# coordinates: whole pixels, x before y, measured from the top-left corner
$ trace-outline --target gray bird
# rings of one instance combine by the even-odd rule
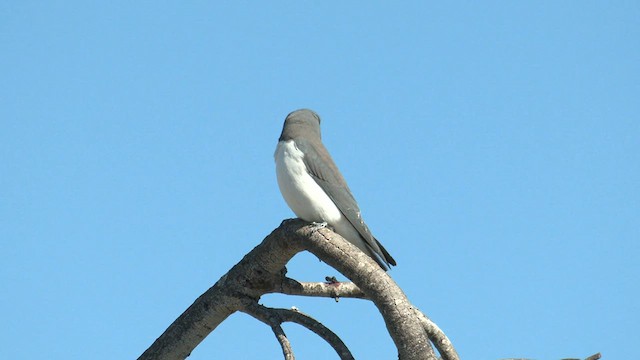
[[[286,117],[283,128],[275,153],[276,171],[279,188],[287,204],[298,217],[306,221],[318,223],[327,223],[337,233],[375,260],[386,271],[389,265],[396,265],[396,262],[370,231],[362,219],[360,209],[347,184],[321,140],[319,116],[311,110],[301,109],[291,113]]]

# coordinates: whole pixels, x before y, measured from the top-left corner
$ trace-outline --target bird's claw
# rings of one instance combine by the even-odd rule
[[[325,228],[329,225],[328,224],[325,220],[325,222],[312,222],[312,226],[313,225],[318,228]]]

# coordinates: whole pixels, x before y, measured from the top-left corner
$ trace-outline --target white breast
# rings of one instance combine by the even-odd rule
[[[330,224],[341,223],[344,219],[342,214],[333,202],[309,174],[303,161],[304,155],[295,145],[293,140],[288,141],[282,141],[278,143],[274,157],[275,157],[277,178],[279,187],[282,194],[289,207],[298,217],[311,222],[326,222]]]

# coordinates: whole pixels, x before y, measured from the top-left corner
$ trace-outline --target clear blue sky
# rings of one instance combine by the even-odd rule
[[[629,359],[638,354],[640,313],[640,4],[635,1],[436,2],[390,3],[352,2],[236,2],[224,5],[207,2],[158,2],[5,1],[0,6],[0,307],[2,314],[0,359],[131,359],[137,357],[179,314],[283,220],[293,216],[282,199],[275,180],[273,154],[285,114],[302,106],[316,110],[323,119],[323,139],[348,181],[371,228],[400,263],[391,273],[414,303],[442,327],[465,359],[585,357],[601,350],[606,359]],[[270,295],[261,299],[265,305],[300,308],[337,331],[359,359],[392,359],[397,354],[373,305],[355,300],[308,299]],[[190,359],[282,358],[269,327],[238,313],[227,320],[195,350]],[[285,328],[300,359],[334,358],[333,351],[314,336],[291,324]],[[290,274],[300,280],[319,281],[336,272],[303,253],[289,264]]]

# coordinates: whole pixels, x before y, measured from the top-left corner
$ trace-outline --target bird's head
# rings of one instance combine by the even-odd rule
[[[320,130],[320,118],[314,111],[307,109],[302,109],[291,112],[287,115],[279,141],[284,141],[294,139],[299,137],[303,137],[307,138],[312,136],[321,137]]]

